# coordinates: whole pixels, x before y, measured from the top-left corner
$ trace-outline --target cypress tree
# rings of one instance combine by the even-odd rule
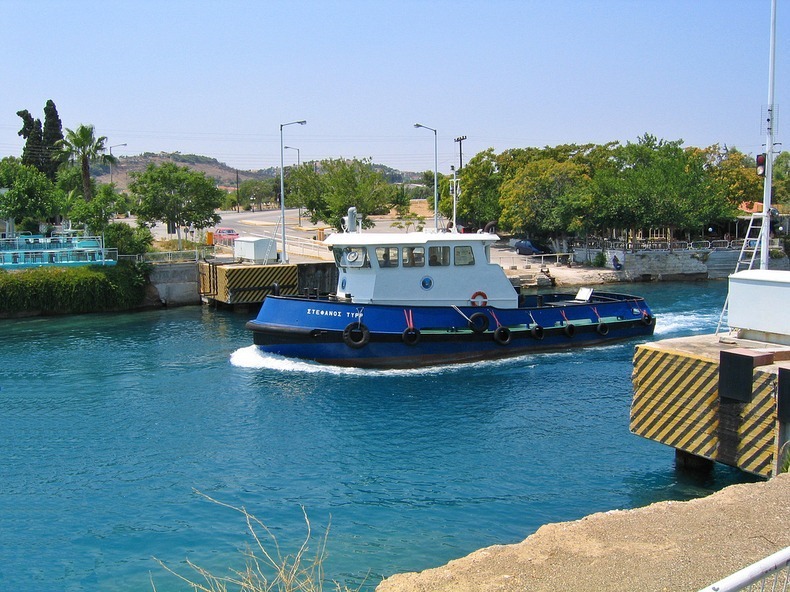
[[[43,135],[41,121],[33,118],[27,109],[16,112],[23,120],[23,127],[17,134],[26,140],[21,159],[23,164],[33,166],[43,172],[44,149],[43,144]]]
[[[59,148],[58,142],[63,140],[62,123],[60,119],[54,101],[48,100],[44,109],[44,122],[42,140],[43,153],[42,170],[51,181],[55,181],[58,168],[63,161],[62,153]]]

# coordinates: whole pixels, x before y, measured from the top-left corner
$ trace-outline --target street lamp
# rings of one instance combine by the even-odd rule
[[[289,149],[296,150],[297,152],[297,168],[299,168],[301,163],[300,160],[300,149],[295,147],[288,146],[284,146],[285,149]],[[298,223],[301,228],[301,199],[300,197],[300,202],[298,205],[299,209],[298,216]]]
[[[283,127],[296,124],[301,125],[305,125],[307,120],[300,120],[281,124],[280,125],[280,144],[281,160],[280,175],[281,195],[280,193],[281,209],[282,235],[282,263],[288,263],[288,258],[286,248],[285,215],[285,204],[284,181],[284,156],[283,133]]]
[[[438,230],[438,135],[437,130],[419,123],[415,123],[413,127],[427,129],[433,132],[435,137],[435,150],[434,183],[434,215],[435,229]]]
[[[113,179],[112,158],[112,149],[116,147],[128,146],[126,142],[121,144],[113,145],[108,148],[110,156],[110,164],[109,162],[110,170],[111,184],[113,183]]]

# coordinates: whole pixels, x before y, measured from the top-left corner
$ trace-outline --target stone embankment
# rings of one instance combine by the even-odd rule
[[[577,521],[544,525],[521,543],[488,547],[440,567],[419,573],[398,574],[386,579],[376,588],[377,592],[635,592],[666,592],[699,590],[790,545],[790,474],[782,474],[766,482],[731,486],[707,497],[685,502],[660,502],[643,508],[594,514]]]

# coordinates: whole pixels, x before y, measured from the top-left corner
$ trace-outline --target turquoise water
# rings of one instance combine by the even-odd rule
[[[153,556],[186,573],[185,558],[221,573],[244,566],[238,550],[249,543],[242,517],[195,494],[195,489],[228,504],[243,505],[268,525],[286,552],[294,552],[305,531],[303,506],[319,539],[329,523],[327,577],[371,590],[384,575],[433,567],[487,545],[520,541],[544,523],[577,519],[593,512],[640,506],[663,499],[690,499],[750,477],[722,466],[704,480],[675,472],[673,450],[628,433],[633,342],[586,350],[419,371],[360,371],[332,368],[261,356],[243,326],[250,316],[194,307],[136,314],[1,321],[0,374],[0,585],[8,590],[151,590],[151,576],[159,591],[188,589],[153,561]],[[655,339],[714,331],[725,294],[726,282],[685,284],[639,284],[622,288],[645,296],[659,318]]]

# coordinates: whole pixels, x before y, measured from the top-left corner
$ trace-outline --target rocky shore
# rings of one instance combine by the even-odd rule
[[[731,486],[707,497],[685,502],[660,502],[643,508],[594,514],[577,521],[544,525],[521,543],[488,547],[439,567],[418,573],[397,574],[383,581],[376,592],[590,592],[658,592],[699,590],[757,561],[790,545],[790,474],[783,474],[765,482]]]

